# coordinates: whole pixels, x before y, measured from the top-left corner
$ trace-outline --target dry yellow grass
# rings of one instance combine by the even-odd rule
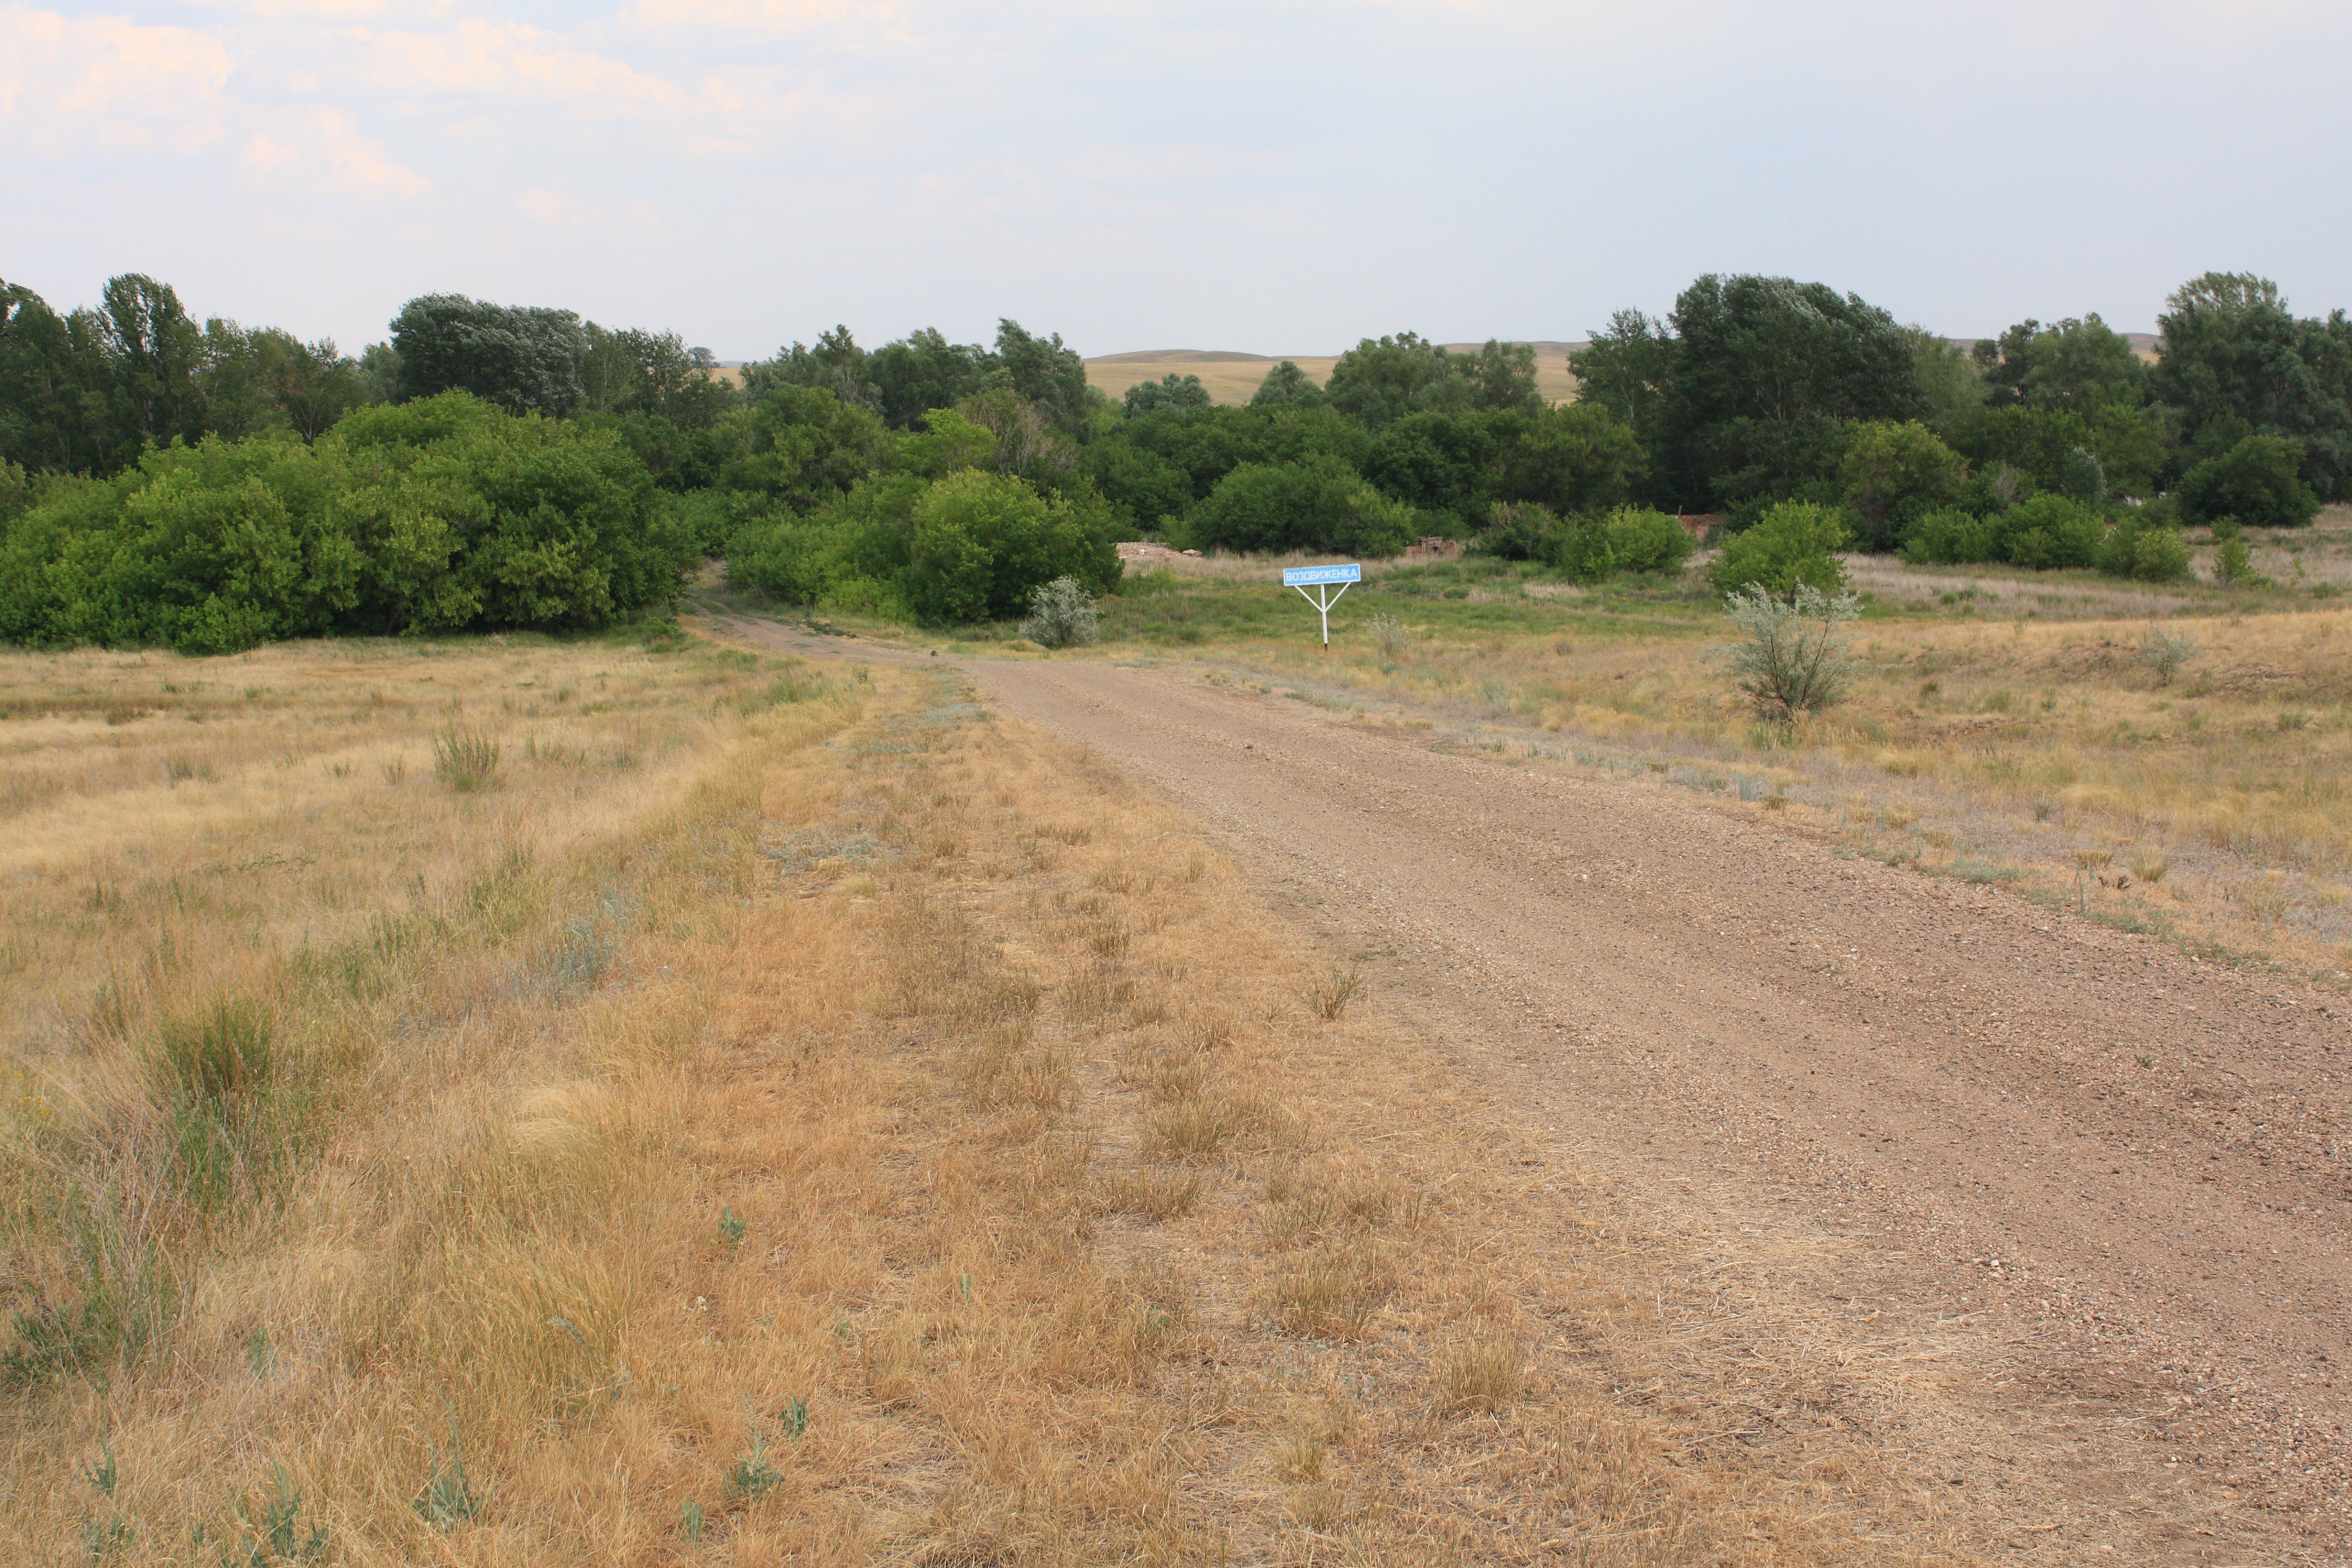
[[[1965,1524],[1927,1468],[1972,1437],[1904,1345],[1790,1301],[1728,1289],[1722,1262],[1667,1236],[1631,1236],[1605,1194],[1510,1139],[1430,1053],[1360,996],[1328,1005],[1334,973],[1177,819],[1064,746],[982,714],[930,673],[854,674],[730,651],[493,644],[297,647],[210,663],[102,655],[0,660],[8,783],[27,783],[6,827],[5,1288],[15,1359],[0,1403],[0,1538],[11,1561],[204,1562],[318,1549],[341,1563],[1903,1563],[1969,1561]],[[455,731],[499,741],[491,785],[464,793],[433,775],[432,745]]]
[[[1138,351],[1087,360],[1087,381],[1116,399],[1131,386],[1171,374],[1200,376],[1216,405],[1245,405],[1256,392],[1265,374],[1283,359],[1289,358],[1318,385],[1325,384],[1337,362],[1338,355],[1262,355],[1225,351],[1175,350]],[[1577,384],[1568,366],[1568,353],[1582,343],[1537,342],[1538,392],[1549,401],[1572,400]],[[1445,345],[1456,353],[1476,352],[1479,342]]]

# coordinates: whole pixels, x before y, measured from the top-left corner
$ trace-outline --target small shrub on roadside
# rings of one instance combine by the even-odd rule
[[[1336,1021],[1343,1015],[1349,1002],[1360,988],[1361,980],[1360,968],[1355,965],[1343,966],[1333,964],[1327,982],[1310,987],[1308,997],[1310,1007],[1317,1016],[1327,1021]]]
[[[1039,586],[1032,594],[1030,616],[1021,623],[1020,635],[1046,648],[1057,648],[1093,643],[1099,634],[1100,612],[1096,597],[1077,580],[1065,574]]]
[[[1858,599],[1849,591],[1832,598],[1807,583],[1798,583],[1792,600],[1783,600],[1757,583],[1727,595],[1725,608],[1743,637],[1728,649],[1728,660],[1739,685],[1761,719],[1780,723],[1832,704],[1843,694],[1851,668],[1842,627],[1859,615]]]
[[[2185,635],[2169,633],[2151,623],[2145,632],[2137,658],[2141,665],[2154,672],[2160,686],[2168,686],[2180,668],[2200,651],[2200,644]]]

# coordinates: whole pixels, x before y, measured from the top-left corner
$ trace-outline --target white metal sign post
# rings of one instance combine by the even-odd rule
[[[1284,569],[1284,585],[1297,588],[1318,611],[1322,625],[1322,644],[1328,650],[1328,611],[1345,593],[1347,586],[1360,581],[1361,574],[1360,563]],[[1337,584],[1336,592],[1329,588]]]

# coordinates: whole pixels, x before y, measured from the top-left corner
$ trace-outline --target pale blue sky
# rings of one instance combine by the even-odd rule
[[[1580,337],[1624,304],[1660,311],[1700,271],[1769,271],[1830,282],[1955,336],[2097,310],[2120,330],[2149,330],[2168,289],[2208,268],[2272,275],[2305,313],[2352,303],[2352,5],[2284,0],[2206,4],[1515,4],[1501,0],[640,0],[587,6],[533,0],[247,0],[56,8],[0,3],[0,273],[63,308],[91,300],[109,273],[144,269],[176,285],[192,310],[365,343],[408,296],[435,289],[572,308],[605,323],[671,328],[733,360],[845,321],[869,344],[933,323],[960,339],[986,338],[1003,313],[1095,353],[1159,346],[1334,353],[1365,334],[1414,329],[1443,340]]]

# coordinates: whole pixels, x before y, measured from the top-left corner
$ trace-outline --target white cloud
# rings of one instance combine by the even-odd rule
[[[121,16],[67,16],[57,12],[0,6],[0,145],[47,155],[91,151],[145,152],[163,146],[186,151],[219,138],[225,89],[236,65],[226,47],[213,35],[174,26],[140,25]]]
[[[276,181],[350,195],[409,197],[425,195],[432,189],[428,181],[388,156],[380,142],[362,136],[347,113],[320,104],[289,113],[269,131],[256,132],[247,142],[244,159],[248,167]]]
[[[468,17],[442,31],[377,31],[352,28],[344,35],[367,50],[373,82],[380,90],[405,96],[420,92],[495,98],[548,100],[608,106],[629,104],[675,107],[685,96],[668,81],[603,55],[550,45],[549,34],[518,23],[493,24]]]

